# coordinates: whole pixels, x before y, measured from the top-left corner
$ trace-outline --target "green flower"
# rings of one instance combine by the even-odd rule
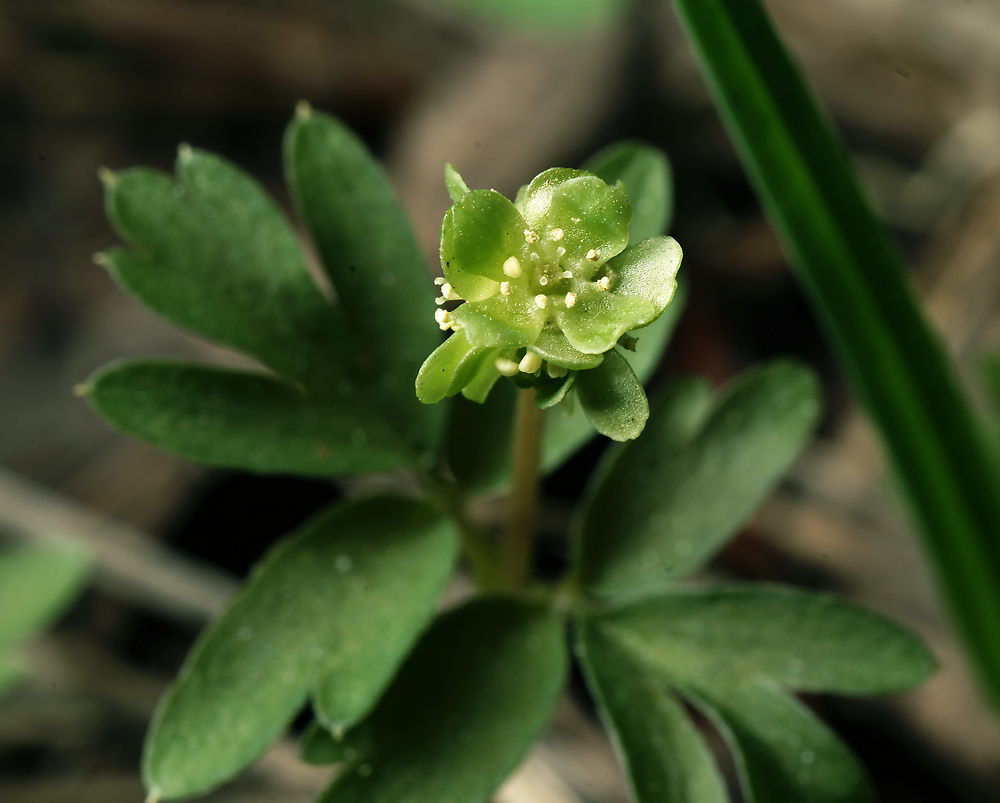
[[[493,190],[470,190],[450,165],[445,176],[455,204],[447,211],[442,228],[441,257],[444,276],[437,280],[441,290],[436,317],[441,329],[454,332],[425,362],[417,379],[417,396],[429,404],[458,393],[481,402],[501,374],[512,378],[523,387],[536,387],[536,400],[543,408],[561,400],[573,384],[577,372],[598,368],[624,333],[649,325],[664,311],[676,288],[675,276],[683,254],[672,237],[654,237],[627,248],[633,209],[624,191],[585,171],[557,168],[546,170],[520,191],[514,203]],[[465,301],[451,311],[443,305],[456,301]]]

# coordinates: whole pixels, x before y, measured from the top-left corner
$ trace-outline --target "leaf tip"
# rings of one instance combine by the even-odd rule
[[[97,252],[93,254],[92,259],[93,263],[101,267],[107,268],[110,264],[110,260],[105,252]]]
[[[117,176],[111,169],[105,166],[103,166],[98,169],[97,174],[98,177],[106,189],[112,189],[117,182]]]
[[[189,143],[181,143],[178,147],[178,160],[183,163],[190,161],[193,156],[193,149]]]
[[[83,398],[91,394],[92,390],[92,386],[88,383],[79,383],[73,386],[72,391],[73,395],[79,398]]]
[[[301,100],[296,104],[295,115],[298,120],[304,121],[308,120],[312,117],[313,111],[311,104],[307,101]]]

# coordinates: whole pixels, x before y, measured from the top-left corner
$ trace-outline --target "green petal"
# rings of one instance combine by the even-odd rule
[[[594,369],[578,372],[575,385],[582,407],[588,419],[597,431],[616,441],[632,440],[642,432],[649,414],[648,402],[643,389],[627,361],[614,349],[607,352],[601,365]]]
[[[496,349],[487,349],[484,358],[477,361],[478,368],[473,376],[462,389],[462,395],[466,398],[480,404],[484,403],[494,385],[500,376],[495,364]]]
[[[598,177],[584,171],[561,168],[553,168],[542,173],[531,182],[520,199],[519,209],[531,230],[544,239],[551,238],[552,230],[561,229],[564,234],[558,243],[566,248],[566,258],[571,261],[587,263],[587,253],[594,248],[599,254],[599,259],[592,263],[596,266],[621,252],[629,242],[628,228],[632,218],[632,207],[625,192],[616,186],[610,186]]]
[[[590,354],[581,352],[574,348],[567,339],[564,333],[552,327],[544,327],[531,346],[532,350],[548,361],[556,365],[575,370],[593,368],[599,365],[603,359],[603,354]]]
[[[634,328],[648,324],[662,313],[672,298],[677,286],[676,277],[683,255],[679,244],[672,237],[658,237],[649,239],[629,248],[608,263],[607,268],[613,277],[613,293],[644,298],[652,303],[656,311],[653,319],[637,324]]]
[[[484,300],[460,305],[451,315],[463,327],[470,342],[482,347],[516,348],[531,345],[538,337],[546,321],[547,313],[536,306],[532,297],[526,297],[515,294],[506,298],[500,294]]]
[[[445,167],[445,183],[452,201],[456,203],[460,202],[470,191],[470,189],[456,169],[451,163],[447,163]]]
[[[609,291],[601,291],[594,287],[586,287],[579,292],[576,305],[571,308],[557,308],[556,320],[571,345],[581,352],[592,354],[604,353],[614,346],[622,334],[652,322],[658,315],[655,305],[646,298]]]
[[[429,355],[421,367],[416,379],[416,393],[420,401],[428,404],[435,403],[458,392],[472,379],[479,367],[485,349],[472,346],[466,338],[463,330],[457,331]]]
[[[499,289],[499,283],[507,278],[503,269],[504,262],[513,255],[520,259],[524,256],[526,244],[524,237],[525,222],[510,200],[492,190],[476,190],[470,192],[447,211],[442,227],[441,258],[444,275],[461,297],[469,301],[480,301],[494,295]]]

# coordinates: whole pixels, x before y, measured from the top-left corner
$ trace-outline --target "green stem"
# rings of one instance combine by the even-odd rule
[[[523,587],[530,578],[533,559],[538,497],[538,486],[540,443],[542,427],[542,412],[534,403],[534,390],[528,389],[519,391],[517,403],[512,458],[513,477],[506,536],[501,545],[501,570],[505,585],[509,587]]]

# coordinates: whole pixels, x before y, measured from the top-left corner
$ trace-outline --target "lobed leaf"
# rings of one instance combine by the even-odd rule
[[[795,459],[811,433],[819,412],[818,390],[812,373],[798,365],[780,362],[742,374],[728,386],[708,414],[704,389],[687,383],[666,396],[655,412],[643,437],[609,457],[587,494],[575,532],[575,577],[590,593],[606,596],[641,590],[689,573],[705,563],[755,509]]]
[[[321,799],[321,803],[426,803],[483,803],[518,765],[547,722],[564,683],[567,662],[562,625],[551,609],[512,598],[478,598],[441,616],[421,640],[366,723],[371,749],[348,765]]]
[[[602,719],[612,735],[619,758],[626,772],[634,803],[728,803],[725,783],[696,727],[676,697],[670,685],[654,672],[650,672],[612,639],[604,637],[599,628],[584,627],[578,630],[576,651],[580,658],[588,684],[596,699]]]
[[[160,315],[188,329],[253,356],[277,372],[316,388],[332,388],[344,375],[342,364],[335,358],[345,341],[346,329],[340,315],[321,294],[307,270],[296,236],[284,216],[256,182],[228,162],[209,153],[182,146],[177,160],[177,178],[145,168],[126,170],[106,178],[106,213],[117,231],[134,248],[112,250],[100,258],[123,287]]]
[[[144,749],[143,774],[150,793],[162,799],[176,799],[205,792],[246,767],[285,729],[312,691],[317,714],[327,727],[345,729],[364,716],[378,699],[429,619],[452,570],[458,543],[452,525],[418,502],[395,497],[375,497],[332,507],[269,552],[222,616],[203,633],[155,715]]]
[[[83,393],[97,412],[120,430],[176,454],[211,466],[234,467],[250,471],[322,476],[352,472],[382,471],[413,464],[419,459],[412,451],[412,440],[404,440],[379,411],[366,403],[367,394],[346,379],[339,384],[335,395],[321,397],[307,389],[265,374],[162,361],[131,361],[107,366],[88,381]]]
[[[380,166],[357,136],[335,119],[301,104],[285,135],[284,151],[287,181],[297,209],[316,246],[324,272],[333,285],[346,326],[345,338],[328,357],[349,363],[353,375],[365,385],[367,399],[400,427],[415,427],[423,437],[417,442],[426,447],[435,443],[441,422],[441,411],[421,405],[413,397],[411,381],[427,355],[439,344],[440,334],[434,319],[433,292],[426,266],[407,217]]]

